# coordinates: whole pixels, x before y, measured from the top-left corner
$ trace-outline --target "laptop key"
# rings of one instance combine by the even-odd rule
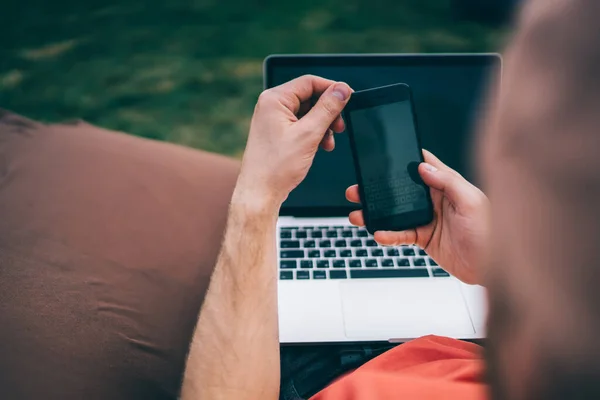
[[[281,230],[280,233],[280,238],[284,239],[288,239],[292,237],[292,234],[290,230]]]
[[[352,251],[349,249],[345,249],[347,250],[341,250],[340,253],[340,257],[349,258],[347,257],[352,257]]]
[[[280,248],[300,248],[300,241],[296,240],[281,240],[280,243]]]
[[[410,263],[408,258],[397,258],[396,261],[397,266],[400,267],[410,267]]]
[[[345,268],[346,266],[345,260],[342,260],[338,259],[333,261],[333,267],[336,268]]]
[[[329,268],[330,264],[329,265],[329,260],[318,260],[317,263],[317,268]]]
[[[296,232],[295,237],[299,239],[302,238],[302,239],[307,238],[307,232],[305,230],[301,230]]]
[[[382,266],[385,267],[393,267],[394,265],[393,259],[386,258],[388,259],[382,259]]]
[[[438,266],[438,265],[435,260],[434,260],[430,257],[427,259],[429,260],[429,264],[432,266]]]
[[[305,240],[303,246],[305,248],[315,248],[316,246],[316,244],[314,240]]]
[[[411,248],[403,248],[402,251],[403,255],[406,256],[414,256],[415,254],[414,250]]]
[[[313,230],[311,233],[311,238],[322,238],[322,232],[319,230]]]
[[[327,230],[326,236],[329,238],[337,238],[338,236],[337,231],[333,230],[329,230],[328,232]]]
[[[359,229],[357,233],[357,236],[360,237],[368,237],[368,232],[364,229]]]
[[[334,250],[328,250],[324,251],[324,257],[330,258],[335,257],[336,257],[336,251]]]
[[[390,256],[394,257],[395,256],[399,256],[399,252],[398,249],[394,248],[391,248],[387,249],[387,255]]]
[[[321,257],[321,255],[320,250],[310,250],[308,253],[308,257],[311,258],[317,258]]]
[[[372,249],[371,251],[371,255],[374,257],[380,257],[384,255],[382,249],[376,248],[378,249]]]
[[[420,267],[426,266],[426,263],[424,258],[414,258],[413,262],[415,266]]]
[[[346,279],[347,277],[346,271],[344,270],[330,270],[329,273],[330,279]]]
[[[324,271],[313,271],[313,279],[326,279],[326,272]]]
[[[376,241],[371,239],[370,239],[366,241],[366,246],[371,247],[376,247],[378,245]]]
[[[280,271],[280,279],[283,280],[292,280],[293,278],[293,271]]]
[[[302,260],[300,263],[300,267],[303,269],[308,269],[313,268],[313,261],[311,260]]]
[[[423,256],[427,256],[427,254],[423,249],[419,249],[418,251],[419,255]]]
[[[449,277],[450,275],[449,273],[444,270],[440,268],[434,268],[436,269],[432,269],[433,276],[436,277]]]
[[[359,239],[355,239],[357,240],[352,240],[350,244],[351,247],[362,247],[362,241]]]
[[[281,261],[280,262],[280,268],[283,269],[295,269],[297,266],[296,260],[283,260]]]
[[[297,271],[296,274],[296,278],[299,280],[303,280],[310,279],[310,276],[309,271]]]
[[[377,260],[375,259],[367,259],[365,262],[365,266],[369,268],[377,267],[378,265]]]
[[[425,277],[429,277],[427,269],[373,269],[369,270],[365,269],[355,269],[350,271],[350,278],[356,279],[359,278],[365,279],[366,278],[408,278]]]
[[[368,255],[368,253],[366,249],[357,249],[355,253],[357,257],[367,257]]]
[[[280,258],[284,259],[288,258],[303,258],[304,256],[304,250],[282,250],[280,253]]]
[[[323,240],[319,242],[319,246],[322,248],[327,248],[331,247],[331,241],[329,240]]]
[[[350,260],[349,263],[349,267],[352,268],[361,268],[362,266],[361,260],[356,260],[356,259],[354,260]]]
[[[351,230],[344,230],[341,232],[341,236],[345,238],[349,238],[353,237],[353,234]]]
[[[347,244],[346,240],[340,239],[342,240],[336,240],[334,244],[336,248],[342,248],[347,246]]]

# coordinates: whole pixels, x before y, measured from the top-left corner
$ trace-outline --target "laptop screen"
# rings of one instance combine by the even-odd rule
[[[448,165],[476,184],[476,176],[471,165],[471,149],[473,144],[473,130],[483,98],[487,92],[487,84],[492,73],[500,68],[500,56],[491,54],[475,55],[413,55],[383,56],[369,55],[345,56],[271,56],[265,62],[265,86],[269,88],[306,74],[311,74],[338,81],[345,81],[356,91],[397,83],[406,83],[411,87],[422,146],[430,151]],[[357,182],[348,138],[345,133],[335,135],[336,147],[330,154],[320,149],[306,178],[289,196],[283,205],[280,215],[309,216],[344,216],[357,207],[345,200],[345,191],[347,187]]]

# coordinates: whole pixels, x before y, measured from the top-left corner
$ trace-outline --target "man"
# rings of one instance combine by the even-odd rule
[[[232,199],[228,225],[221,252],[202,311],[188,362],[183,398],[277,398],[279,391],[279,347],[277,326],[275,226],[280,206],[287,196],[305,177],[319,144],[330,151],[334,146],[334,137],[327,130],[339,132],[345,128],[339,114],[351,96],[351,88],[345,84],[311,76],[305,76],[263,93],[258,101],[238,182]],[[487,200],[484,194],[428,152],[424,152],[427,162],[418,167],[424,182],[431,187],[436,216],[431,224],[415,230],[403,232],[376,232],[375,239],[384,244],[417,243],[456,276],[470,283],[478,282],[480,273],[475,268],[476,252],[481,246],[487,224]],[[316,104],[302,119],[297,117],[315,95],[321,96]],[[350,215],[351,223],[363,225],[362,212],[356,211]],[[348,200],[358,202],[357,186],[347,190]]]
[[[523,15],[523,25],[507,55],[503,92],[492,116],[485,121],[485,139],[480,146],[480,165],[493,208],[490,213],[485,195],[428,152],[418,171],[432,192],[436,219],[428,226],[407,232],[376,232],[376,240],[383,244],[417,243],[460,280],[487,285],[490,299],[488,373],[492,396],[497,399],[564,399],[600,397],[600,341],[600,310],[597,296],[600,262],[596,245],[600,232],[600,160],[596,154],[600,146],[597,115],[600,104],[600,49],[596,42],[600,34],[600,4],[593,0],[555,1],[533,1]],[[262,93],[255,111],[241,173],[231,202],[228,226],[223,246],[199,320],[189,355],[182,393],[183,399],[277,399],[279,392],[279,346],[277,334],[277,315],[275,229],[279,206],[306,174],[319,144],[330,151],[335,143],[330,131],[341,132],[344,122],[338,117],[352,91],[343,83],[307,76]],[[482,398],[487,395],[477,346],[454,340],[430,337],[403,344],[339,380],[317,395],[318,399]],[[361,211],[350,214],[352,224],[363,224]],[[356,186],[347,190],[349,200],[358,201]],[[312,110],[308,105],[313,96],[321,96]]]

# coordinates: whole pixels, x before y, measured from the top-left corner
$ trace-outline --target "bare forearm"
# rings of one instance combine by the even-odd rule
[[[221,253],[199,319],[188,358],[182,391],[183,399],[234,400],[276,400],[279,392],[279,350],[277,308],[276,226],[277,213],[282,203],[289,194],[306,176],[319,145],[331,150],[334,144],[331,134],[324,137],[323,132],[340,132],[345,129],[340,114],[353,90],[346,84],[308,75],[266,91],[260,95],[250,126],[250,132],[236,188],[233,195],[227,229]],[[299,118],[299,110],[310,110]],[[320,98],[312,108],[314,97]]]
[[[223,245],[198,322],[188,358],[182,391],[182,400],[207,399],[214,400],[277,399],[279,388],[279,351],[277,309],[276,248],[275,241],[276,207],[253,207],[237,202],[234,195]]]

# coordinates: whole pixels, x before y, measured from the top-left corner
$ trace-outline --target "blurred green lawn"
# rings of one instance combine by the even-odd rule
[[[478,23],[459,21],[451,15],[450,0],[307,0],[303,1],[241,0],[141,1],[137,0],[76,2],[61,0],[55,2],[4,0],[0,24],[0,106],[46,122],[80,118],[101,126],[151,138],[173,142],[239,157],[243,150],[254,103],[262,87],[262,59],[270,53],[462,52],[499,50],[504,34],[503,30]]]

